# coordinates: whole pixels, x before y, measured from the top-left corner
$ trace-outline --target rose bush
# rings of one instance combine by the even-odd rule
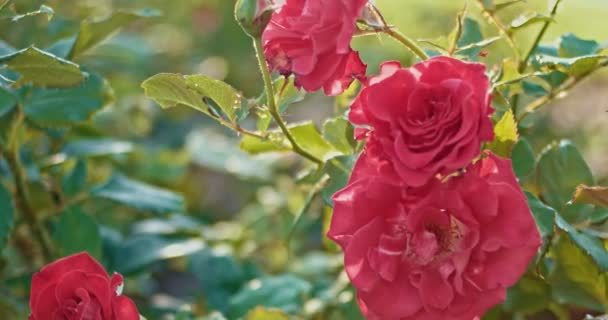
[[[358,53],[349,46],[356,27],[356,22],[368,0],[287,0],[273,15],[262,37],[266,59],[271,69],[277,71],[286,76],[294,74],[296,85],[308,91],[315,91],[322,88],[327,95],[337,95],[344,91],[355,78],[365,76],[366,67],[360,59]]]
[[[139,313],[134,303],[127,297],[120,295],[123,284],[123,279],[121,275],[115,273],[110,279],[102,266],[92,257],[86,253],[80,253],[60,259],[46,266],[33,276],[30,299],[30,305],[31,311],[30,320],[45,320],[49,319],[66,320],[88,319],[95,320],[139,320]]]
[[[368,319],[424,319],[435,320],[456,319],[471,320],[505,299],[506,288],[512,286],[522,276],[541,243],[539,232],[511,168],[511,161],[488,153],[487,157],[466,168],[466,172],[443,183],[435,180],[423,188],[399,187],[388,183],[384,184],[372,175],[358,174],[356,170],[376,166],[373,162],[367,164],[369,157],[364,154],[355,168],[355,173],[346,187],[334,196],[334,211],[328,236],[339,244],[344,251],[345,269],[357,291],[359,306]]]
[[[468,165],[473,158],[479,154],[480,142],[493,140],[492,123],[488,116],[494,111],[491,107],[490,83],[482,64],[464,62],[453,58],[440,56],[417,64],[409,68],[402,68],[398,62],[387,62],[382,65],[380,74],[369,79],[352,105],[349,117],[352,123],[366,127],[358,129],[358,139],[368,139],[367,146],[373,146],[392,162],[395,172],[403,183],[413,186],[422,186],[437,174],[445,175]]]

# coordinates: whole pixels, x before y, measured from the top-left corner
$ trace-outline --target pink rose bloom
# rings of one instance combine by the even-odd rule
[[[346,272],[357,290],[359,306],[367,319],[392,320],[471,320],[482,315],[493,306],[504,301],[507,288],[515,284],[524,273],[541,244],[541,238],[526,201],[512,170],[510,160],[500,158],[488,152],[487,157],[466,168],[466,172],[443,183],[436,179],[423,188],[399,187],[368,174],[377,163],[369,154],[364,153],[355,167],[355,171],[346,188],[334,195],[334,211],[328,236],[342,247]]]
[[[485,68],[482,64],[468,63],[448,57],[436,57],[407,68],[402,68],[398,62],[388,62],[381,65],[381,74],[370,78],[352,105],[349,117],[350,121],[363,127],[357,130],[359,139],[368,138],[368,146],[375,146],[384,157],[391,160],[396,173],[405,184],[415,187],[422,186],[438,174],[447,175],[468,165],[480,152],[480,143],[493,140],[493,129],[489,115],[494,111],[491,107],[490,82],[485,73]]]
[[[315,91],[322,88],[327,95],[337,95],[343,92],[350,84],[356,78],[365,76],[366,67],[360,59],[358,53],[351,49],[350,44],[356,26],[356,22],[368,0],[286,0],[284,4],[274,13],[262,36],[265,56],[271,69],[287,76],[294,74],[296,85],[308,91]]]

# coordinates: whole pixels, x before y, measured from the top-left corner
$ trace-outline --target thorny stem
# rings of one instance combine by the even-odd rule
[[[528,62],[534,52],[543,38],[552,21],[549,18],[544,24],[528,52],[520,63],[518,70],[520,73],[525,70]],[[556,14],[561,0],[555,0],[553,7],[550,13],[550,17],[553,18]]]
[[[489,19],[497,28],[499,31],[505,38],[509,45],[512,49],[514,53],[517,62],[521,61],[521,54],[513,37],[512,34],[507,28],[500,20],[493,11],[487,9],[484,5],[482,0],[478,0],[479,5],[485,17]]]
[[[254,47],[260,70],[262,74],[267,98],[269,106],[269,111],[271,115],[280,128],[282,132],[291,144],[293,151],[299,154],[305,158],[321,165],[323,161],[301,148],[292,135],[280,114],[275,100],[275,96],[273,84],[271,78],[269,69],[264,56],[262,43],[260,38],[254,38]]]
[[[419,45],[413,40],[398,31],[394,28],[388,26],[381,30],[384,33],[405,46],[409,50],[417,56],[422,60],[427,60],[429,57]]]
[[[553,90],[547,95],[539,98],[533,101],[526,106],[521,114],[517,116],[517,122],[521,121],[530,114],[537,110],[543,106],[551,102],[557,98],[560,98],[562,94],[564,94],[596,71],[599,67],[608,66],[608,62],[605,62],[597,68],[585,74],[578,77],[572,77],[559,87]]]

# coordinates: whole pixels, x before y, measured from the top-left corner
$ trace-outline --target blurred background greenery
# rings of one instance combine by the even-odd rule
[[[344,274],[340,275],[341,257],[323,236],[326,213],[321,199],[307,200],[308,191],[291,178],[298,175],[297,157],[290,155],[267,155],[252,157],[239,150],[237,137],[197,112],[182,107],[164,111],[143,96],[141,81],[160,72],[202,74],[228,82],[249,97],[260,96],[262,85],[250,42],[232,18],[233,0],[16,0],[13,7],[18,13],[36,10],[43,4],[53,7],[55,14],[50,21],[43,16],[25,18],[14,23],[0,19],[0,56],[11,47],[19,49],[33,45],[59,53],[58,41],[74,35],[81,20],[90,17],[102,17],[116,10],[151,8],[162,12],[161,16],[135,22],[97,48],[78,58],[77,63],[106,77],[114,91],[115,101],[87,123],[66,132],[43,129],[29,133],[31,162],[54,161],[46,156],[71,148],[75,154],[89,153],[87,181],[91,183],[105,180],[115,170],[142,181],[173,190],[186,196],[185,213],[169,216],[135,211],[108,201],[83,201],[82,208],[100,225],[99,244],[91,244],[109,270],[116,270],[128,276],[127,293],[134,298],[147,319],[170,319],[208,316],[211,311],[220,310],[230,318],[238,317],[260,302],[298,312],[303,318],[326,319],[356,319],[360,317]],[[537,152],[552,139],[570,138],[581,148],[598,181],[608,183],[608,125],[608,73],[603,70],[577,88],[568,97],[553,104],[534,116],[537,125],[527,133]],[[457,12],[465,6],[465,0],[376,0],[376,4],[388,22],[414,38],[432,39],[447,35],[454,26]],[[604,0],[565,0],[545,39],[549,42],[570,31],[583,39],[608,40],[608,2]],[[9,249],[3,274],[5,279],[0,295],[8,300],[13,314],[23,315],[27,310],[25,302],[31,269],[23,268],[19,255]],[[373,74],[383,60],[398,59],[409,65],[413,57],[388,38],[370,36],[356,39],[354,45]],[[289,120],[314,119],[318,124],[334,112],[335,100],[313,93],[289,110],[286,116]],[[33,173],[36,206],[43,209],[53,205],[52,191],[60,173],[45,168]],[[512,7],[500,15],[509,22],[523,11],[547,12],[547,0],[532,0]],[[483,60],[492,66],[510,54],[508,46],[500,40],[487,48],[489,55]],[[468,12],[480,21],[486,38],[497,34],[497,29],[483,21],[475,1],[468,1]],[[517,39],[526,49],[538,31],[536,26],[516,34]],[[61,174],[73,170],[73,161],[60,168]],[[98,145],[101,137],[109,148]]]

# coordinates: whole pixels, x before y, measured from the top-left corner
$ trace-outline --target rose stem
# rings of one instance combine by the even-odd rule
[[[265,88],[266,95],[269,106],[269,112],[284,134],[291,144],[293,151],[299,154],[305,158],[319,164],[323,164],[322,160],[317,158],[300,147],[293,137],[286,124],[279,113],[275,99],[275,95],[269,69],[264,56],[262,42],[260,38],[254,38],[253,43],[260,70],[262,74]]]
[[[44,258],[46,262],[52,261],[53,257],[50,241],[38,218],[37,214],[30,204],[29,195],[27,188],[26,177],[25,171],[19,157],[18,146],[9,146],[3,153],[13,177],[15,185],[15,194],[16,204],[24,216],[32,233],[37,240],[41,247]]]
[[[424,52],[422,48],[417,45],[416,42],[393,28],[389,27],[385,27],[382,31],[386,34],[402,44],[422,60],[426,60],[430,57]]]

